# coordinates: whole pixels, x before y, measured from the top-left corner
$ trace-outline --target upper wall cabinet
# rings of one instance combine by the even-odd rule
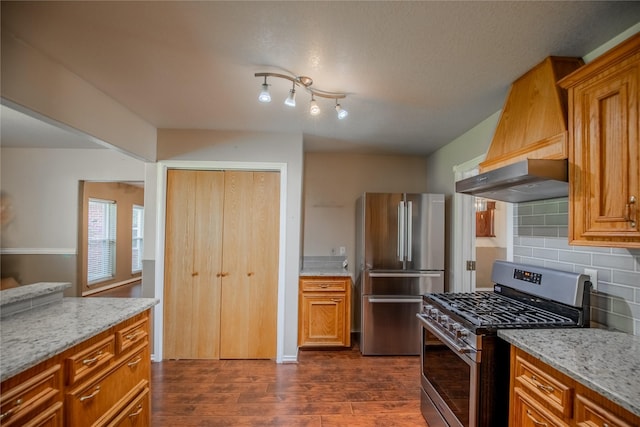
[[[640,33],[561,80],[559,84],[568,90],[569,100],[569,177],[570,184],[569,207],[569,243],[576,245],[640,248],[640,215],[639,211],[640,183],[640,148],[639,133]]]

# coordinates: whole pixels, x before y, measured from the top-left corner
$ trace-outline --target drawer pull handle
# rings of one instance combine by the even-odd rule
[[[100,392],[100,386],[96,386],[96,387],[92,393],[88,395],[84,396],[82,396],[79,398],[80,402],[83,402],[87,400],[92,399]]]
[[[139,357],[137,359],[128,363],[127,362],[127,366],[132,367],[136,366],[138,364],[143,360],[141,359],[143,358]]]
[[[325,283],[323,283],[321,284],[318,285],[322,288],[326,288],[329,287],[329,284]]]
[[[23,402],[22,399],[17,399],[13,407],[4,413],[0,414],[0,420],[3,420],[12,416],[15,411],[19,409]]]
[[[535,418],[530,410],[527,410],[526,414],[531,420],[535,426],[544,427],[548,427],[548,424],[543,422],[539,421]]]
[[[128,415],[129,418],[132,418],[138,416],[143,410],[143,409],[142,405],[138,405],[136,412],[134,412]]]
[[[140,334],[144,332],[139,331],[135,331],[134,333],[129,334],[125,336],[126,339],[131,341],[135,341]]]
[[[544,391],[548,393],[552,393],[556,390],[551,386],[537,383],[539,381],[536,375],[531,375],[531,380],[536,383],[535,386],[539,389]]]
[[[93,364],[99,360],[103,354],[103,351],[101,350],[96,353],[95,357],[87,359],[84,359],[82,362],[83,364],[88,366]]]

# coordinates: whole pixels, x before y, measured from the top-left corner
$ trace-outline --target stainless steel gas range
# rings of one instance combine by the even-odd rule
[[[503,261],[495,261],[491,275],[495,290],[469,293],[433,293],[424,295],[422,312],[416,314],[422,326],[421,371],[421,412],[430,427],[499,427],[508,425],[509,377],[509,344],[497,337],[497,330],[503,328],[552,328],[587,327],[589,322],[589,279],[586,275]]]

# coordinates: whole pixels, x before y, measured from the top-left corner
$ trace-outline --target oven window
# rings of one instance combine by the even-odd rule
[[[469,426],[469,420],[471,380],[471,368],[455,352],[451,350],[427,330],[423,328],[424,337],[423,374],[449,408],[464,426]]]

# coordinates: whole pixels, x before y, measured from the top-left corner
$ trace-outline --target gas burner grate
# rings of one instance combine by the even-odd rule
[[[474,325],[478,326],[499,327],[503,328],[527,326],[574,326],[576,322],[566,317],[530,306],[519,301],[488,291],[481,291],[472,293],[439,293],[426,295],[427,298],[437,302],[447,310],[460,316]]]

